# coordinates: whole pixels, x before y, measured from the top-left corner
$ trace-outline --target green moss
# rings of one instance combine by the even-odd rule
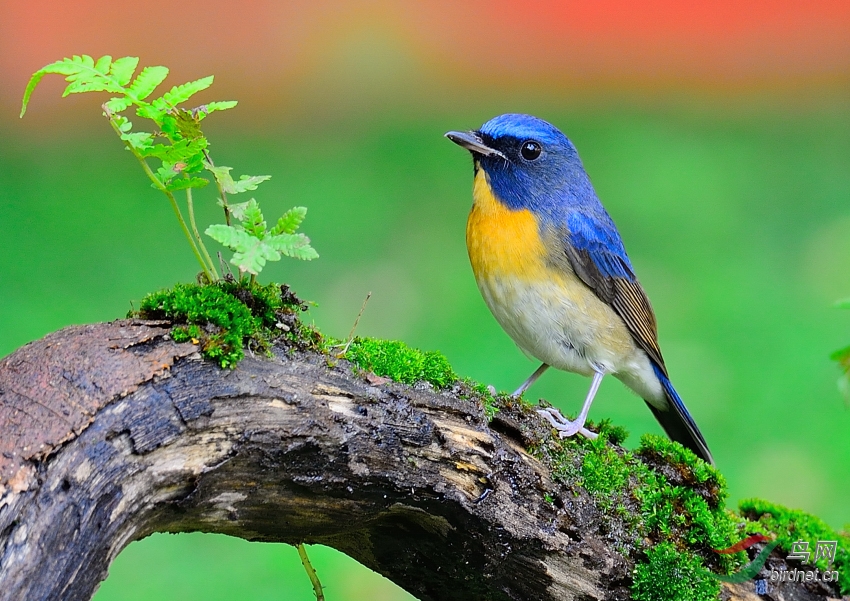
[[[747,499],[740,502],[739,507],[742,515],[752,521],[748,526],[748,531],[774,534],[779,542],[779,547],[786,552],[791,552],[793,543],[797,541],[806,541],[813,561],[816,542],[821,541],[837,541],[836,556],[831,568],[824,557],[814,563],[821,570],[833,569],[839,572],[839,586],[842,594],[850,594],[850,535],[837,533],[819,518],[799,510],[792,510],[780,505],[759,499]]]
[[[499,410],[499,402],[498,397],[493,395],[488,387],[470,378],[462,378],[459,382],[457,393],[460,398],[479,402],[482,406],[487,420],[490,422]]]
[[[629,484],[635,473],[635,469],[640,467],[633,459],[630,453],[621,454],[610,444],[607,433],[602,432],[597,438],[586,445],[587,452],[583,454],[580,472],[581,482],[584,487],[595,499],[599,507],[606,511],[618,504],[622,504],[622,494],[630,488]]]
[[[696,489],[711,506],[716,507],[724,504],[727,497],[725,480],[716,468],[698,458],[691,450],[665,437],[651,434],[646,434],[641,437],[640,446],[636,452],[648,465],[665,466],[670,468],[665,475],[674,480]]]
[[[657,436],[644,436],[638,449],[633,453],[611,445],[611,437],[621,440],[628,434],[603,421],[596,428],[600,434],[594,441],[578,436],[566,439],[548,438],[530,451],[550,466],[554,480],[562,482],[579,494],[581,488],[589,494],[602,515],[602,526],[617,549],[636,560],[637,571],[633,592],[636,599],[715,599],[719,589],[717,580],[709,571],[726,574],[745,562],[746,554],[720,555],[712,550],[729,547],[740,539],[741,519],[725,508],[726,483],[718,472],[679,444]],[[688,596],[694,590],[701,596]],[[654,597],[655,586],[661,592]],[[672,572],[678,575],[670,580]]]
[[[605,432],[610,444],[621,446],[629,436],[628,430],[622,426],[614,425],[608,418],[600,420],[597,425],[590,421],[588,422],[589,426],[592,430],[600,433]]]
[[[356,337],[351,343],[344,357],[360,368],[374,373],[379,376],[388,377],[395,381],[411,385],[421,381],[430,382],[436,389],[445,389],[456,381],[457,377],[445,356],[436,351],[423,352],[398,341]]]
[[[255,352],[268,353],[273,340],[282,337],[308,345],[317,341],[318,333],[301,323],[296,316],[307,307],[286,288],[273,284],[266,286],[256,285],[249,289],[237,282],[223,281],[208,285],[179,284],[170,289],[149,294],[143,298],[139,310],[130,316],[146,319],[168,319],[174,324],[171,334],[176,342],[192,342],[199,345],[204,356],[217,362],[222,368],[233,368],[244,356],[244,346]]]
[[[743,560],[743,553],[734,559],[724,556],[717,557],[709,550],[726,548],[737,541],[739,520],[724,508],[724,503],[727,496],[725,479],[715,468],[696,457],[694,453],[680,444],[656,435],[644,435],[635,454],[651,471],[634,493],[640,497],[646,532],[656,540],[671,540],[703,551],[703,556],[712,561],[719,561],[719,566],[725,571],[732,567],[737,560]]]
[[[635,601],[712,601],[718,598],[720,587],[719,581],[706,571],[700,559],[691,553],[679,552],[671,542],[663,542],[647,551],[646,561],[637,564],[633,576],[632,596]]]

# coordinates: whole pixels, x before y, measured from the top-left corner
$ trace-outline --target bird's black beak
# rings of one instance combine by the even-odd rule
[[[485,156],[498,156],[507,160],[504,154],[497,150],[486,145],[478,132],[474,131],[464,132],[454,131],[450,131],[445,134],[445,137],[462,147],[474,153]]]

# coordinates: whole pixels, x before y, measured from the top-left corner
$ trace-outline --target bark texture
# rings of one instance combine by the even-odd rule
[[[506,412],[488,425],[480,405],[424,386],[410,387],[355,375],[344,362],[330,366],[326,357],[280,349],[272,359],[247,358],[230,372],[200,359],[193,345],[171,342],[166,323],[128,321],[69,328],[27,345],[0,363],[0,600],[85,600],[91,597],[118,553],[130,542],[154,532],[216,532],[258,541],[321,543],[341,550],[423,600],[553,600],[628,599],[633,565],[607,541],[601,519],[588,495],[564,494],[545,466],[523,450],[529,432],[545,433],[543,422],[522,423]],[[751,582],[724,588],[725,598],[757,599]],[[826,595],[788,592],[775,591],[773,599],[826,599]]]

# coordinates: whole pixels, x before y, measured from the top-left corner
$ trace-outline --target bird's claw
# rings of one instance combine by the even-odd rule
[[[567,420],[558,409],[552,407],[542,409],[538,409],[537,413],[551,424],[558,432],[560,438],[570,437],[578,433],[591,440],[597,438],[597,434],[585,428],[578,420],[574,421]]]

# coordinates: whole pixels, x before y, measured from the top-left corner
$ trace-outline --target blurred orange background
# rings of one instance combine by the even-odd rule
[[[498,0],[407,2],[379,1],[273,2],[212,0],[199,4],[152,0],[141,5],[83,0],[73,2],[4,0],[0,5],[0,100],[11,110],[19,101],[20,89],[33,71],[59,57],[76,53],[144,56],[144,64],[167,64],[179,79],[200,70],[218,75],[220,93],[239,92],[242,99],[251,94],[277,110],[293,93],[288,91],[314,79],[322,70],[344,75],[346,61],[374,61],[373,71],[391,70],[375,78],[392,78],[401,67],[461,87],[506,87],[526,82],[541,86],[647,89],[750,89],[768,87],[846,86],[850,61],[850,2],[738,1],[695,2],[668,0],[628,1],[621,0],[513,2]],[[42,93],[33,102],[56,103],[54,95]]]

